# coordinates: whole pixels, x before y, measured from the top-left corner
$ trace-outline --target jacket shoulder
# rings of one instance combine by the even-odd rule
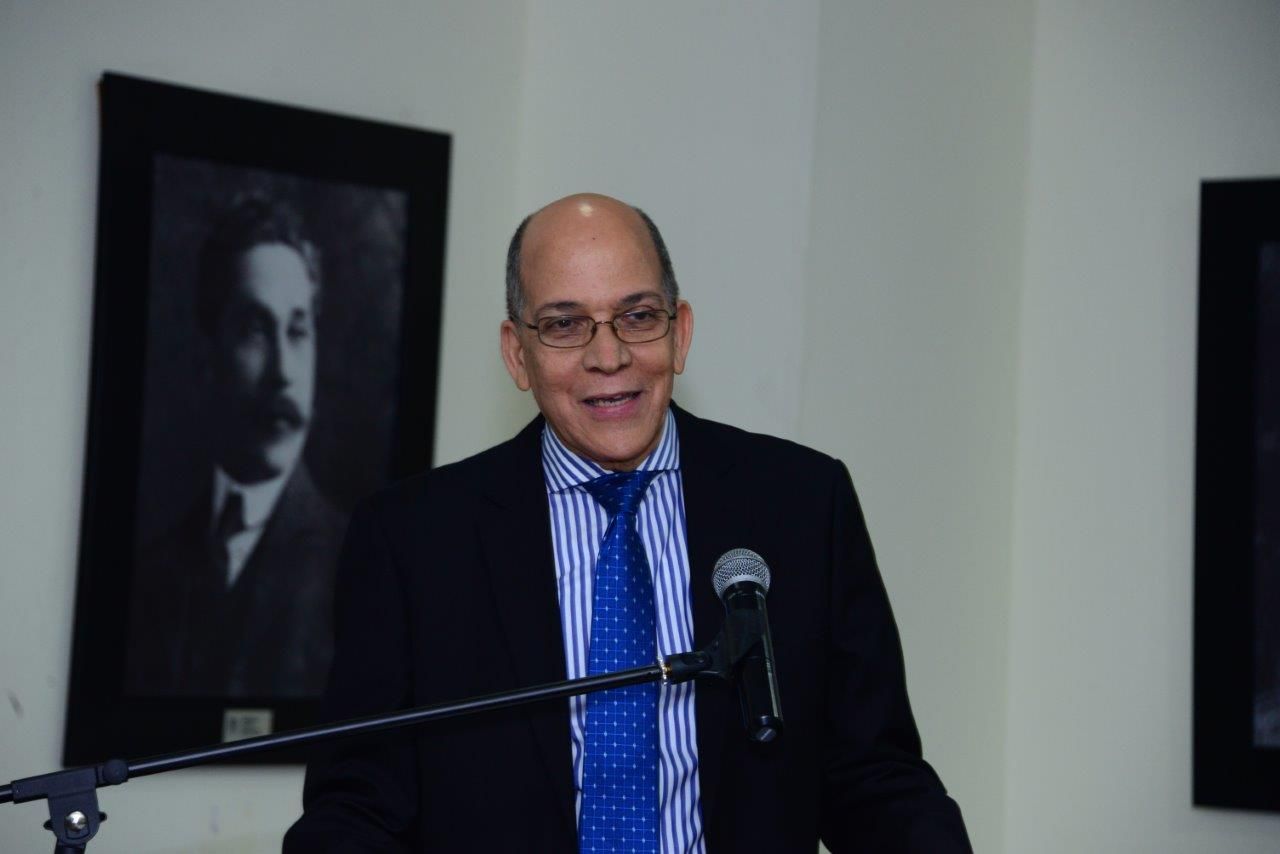
[[[791,440],[762,433],[752,432],[730,425],[697,417],[677,408],[677,421],[682,447],[690,453],[718,455],[762,470],[781,469],[796,474],[811,472],[830,472],[833,467],[843,468],[843,463],[835,457]]]

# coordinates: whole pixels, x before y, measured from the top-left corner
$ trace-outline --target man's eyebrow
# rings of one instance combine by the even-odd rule
[[[631,294],[618,301],[617,305],[620,307],[628,307],[636,305],[646,301],[656,299],[661,302],[664,301],[664,296],[660,293],[656,291],[643,291]]]
[[[226,310],[234,316],[255,318],[264,317],[274,320],[275,316],[267,304],[259,300],[250,298],[233,301]]]
[[[571,313],[577,311],[581,311],[585,308],[583,304],[575,301],[560,301],[540,305],[534,314],[542,314],[549,311],[560,313]]]
[[[585,305],[581,302],[565,300],[543,304],[535,311],[535,315],[542,315],[548,312],[562,314],[585,313],[586,309]],[[625,308],[637,305],[649,300],[656,300],[661,302],[665,299],[660,292],[650,290],[632,293],[618,300],[614,305],[618,308]]]

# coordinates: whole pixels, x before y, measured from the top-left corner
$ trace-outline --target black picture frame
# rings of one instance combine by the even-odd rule
[[[1280,179],[1205,181],[1201,187],[1195,514],[1194,714],[1193,801],[1197,805],[1280,811],[1280,731],[1272,705],[1280,695],[1280,600],[1280,386]]]
[[[147,523],[159,518],[185,485],[178,473],[184,464],[179,427],[198,423],[193,406],[202,371],[179,368],[200,335],[191,309],[198,261],[194,256],[217,212],[273,192],[325,234],[315,238],[321,265],[316,343],[312,349],[313,409],[292,472],[312,462],[313,445],[322,441],[328,481],[315,481],[344,495],[331,505],[344,515],[363,492],[430,466],[434,433],[451,139],[447,134],[219,94],[108,72],[100,79],[101,135],[91,377],[74,627],[63,760],[68,765],[152,755],[316,722],[319,690],[277,688],[263,681],[243,690],[150,686],[132,677],[140,606]],[[299,754],[277,753],[240,761],[275,763],[301,762]]]

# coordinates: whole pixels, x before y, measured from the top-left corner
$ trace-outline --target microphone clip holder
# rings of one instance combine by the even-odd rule
[[[727,610],[725,622],[715,639],[704,650],[676,654],[663,658],[664,683],[675,684],[697,678],[712,678],[727,682],[734,681],[741,663],[750,655],[759,651],[764,641],[764,628],[758,614],[745,610]]]

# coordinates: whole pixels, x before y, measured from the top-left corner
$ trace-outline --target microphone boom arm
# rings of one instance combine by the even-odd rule
[[[435,720],[656,681],[671,685],[704,676],[730,680],[735,666],[750,649],[733,649],[732,634],[723,630],[707,650],[671,655],[654,664],[613,673],[551,683],[454,702],[397,711],[134,760],[114,759],[101,763],[19,779],[0,787],[0,804],[47,800],[51,820],[44,824],[57,838],[55,854],[83,852],[107,816],[98,810],[97,788],[122,784],[129,779],[207,763],[221,759],[430,722]]]

